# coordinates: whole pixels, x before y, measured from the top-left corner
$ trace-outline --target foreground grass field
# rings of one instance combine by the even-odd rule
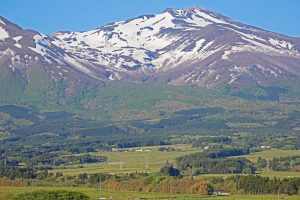
[[[151,200],[160,199],[170,200],[174,199],[179,200],[192,200],[196,199],[207,200],[211,199],[220,200],[279,200],[277,199],[286,200],[296,200],[300,199],[299,195],[290,196],[286,195],[278,195],[280,196],[274,195],[232,195],[227,197],[205,196],[197,196],[175,195],[152,193],[143,193],[135,192],[121,191],[101,190],[101,198],[107,198],[112,197],[112,199],[121,200],[127,200],[140,198],[141,199],[147,199]],[[45,190],[49,191],[54,190],[60,190],[77,191],[82,192],[88,195],[93,199],[99,199],[100,195],[100,188],[75,187],[77,188],[67,187],[61,187],[57,188],[53,187],[0,187],[0,200],[12,200],[16,196],[21,193],[34,191],[39,190]]]

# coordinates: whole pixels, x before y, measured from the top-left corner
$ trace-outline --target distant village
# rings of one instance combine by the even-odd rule
[[[151,150],[149,149],[141,149],[143,148],[139,149],[127,148],[112,148],[112,150],[110,151],[115,152],[151,152]]]

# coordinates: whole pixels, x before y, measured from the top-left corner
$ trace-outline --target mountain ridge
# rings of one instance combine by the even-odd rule
[[[51,35],[46,35],[30,30],[25,30],[2,17],[0,23],[1,32],[0,37],[0,62],[1,66],[24,74],[33,65],[38,65],[44,69],[51,79],[55,81],[66,79],[74,84],[78,82],[101,82],[121,80],[125,80],[142,82],[146,80],[159,80],[175,85],[194,85],[210,87],[214,87],[220,84],[228,84],[234,87],[250,83],[256,83],[263,86],[269,86],[279,82],[298,81],[300,74],[300,38],[288,36],[263,30],[257,27],[240,23],[218,13],[203,8],[174,9],[170,8],[158,14],[143,15],[127,20],[107,24],[93,30],[76,32],[68,31],[57,32]]]

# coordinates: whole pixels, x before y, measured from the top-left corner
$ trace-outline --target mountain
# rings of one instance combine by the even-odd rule
[[[259,28],[243,24],[217,13],[203,8],[191,8],[183,10],[175,9],[168,9],[157,15],[145,15],[124,21],[112,23],[90,31],[78,32],[65,31],[47,35],[31,30],[24,30],[1,16],[0,21],[0,51],[1,89],[3,99],[10,95],[15,98],[16,93],[12,93],[11,88],[15,86],[15,91],[33,90],[48,99],[64,104],[66,99],[62,101],[60,97],[70,96],[75,97],[82,93],[86,93],[92,88],[96,91],[108,82],[122,80],[138,82],[151,81],[166,82],[173,85],[195,85],[209,87],[214,87],[225,84],[232,88],[245,88],[249,86],[262,87],[280,87],[284,85],[298,85],[300,73],[300,38],[292,37],[263,30]]]
[[[143,80],[149,78],[157,78],[165,80],[173,84],[195,84],[212,86],[223,82],[232,84],[242,82],[246,80],[267,84],[277,79],[289,80],[300,75],[299,63],[300,59],[300,39],[269,32],[255,27],[239,23],[217,13],[202,8],[192,8],[184,10],[168,9],[161,14],[141,16],[130,20],[114,23],[86,32],[59,32],[53,35],[53,43],[72,55],[87,61],[92,65],[105,71],[108,80],[126,79],[135,80]],[[101,77],[101,73],[95,76]]]
[[[296,141],[293,136],[297,134],[300,126],[300,39],[270,32],[234,21],[217,13],[201,8],[192,8],[184,10],[168,9],[159,14],[142,16],[128,20],[109,24],[93,30],[84,32],[58,32],[52,35],[47,35],[31,30],[25,30],[4,18],[0,17],[0,142],[7,139],[16,149],[25,148],[23,152],[28,152],[27,146],[49,149],[46,152],[61,148],[62,143],[67,149],[90,146],[96,149],[110,146],[125,147],[166,144],[165,139],[179,140],[185,134],[212,136],[223,136],[228,134],[242,138],[277,138],[278,134],[289,135],[277,141]],[[48,148],[49,144],[58,148]],[[188,141],[194,137],[185,137]]]

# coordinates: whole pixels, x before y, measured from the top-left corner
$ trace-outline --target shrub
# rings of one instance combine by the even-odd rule
[[[79,192],[71,191],[67,191],[61,190],[59,191],[38,191],[23,193],[15,197],[14,200],[90,200],[90,199],[86,194]]]

